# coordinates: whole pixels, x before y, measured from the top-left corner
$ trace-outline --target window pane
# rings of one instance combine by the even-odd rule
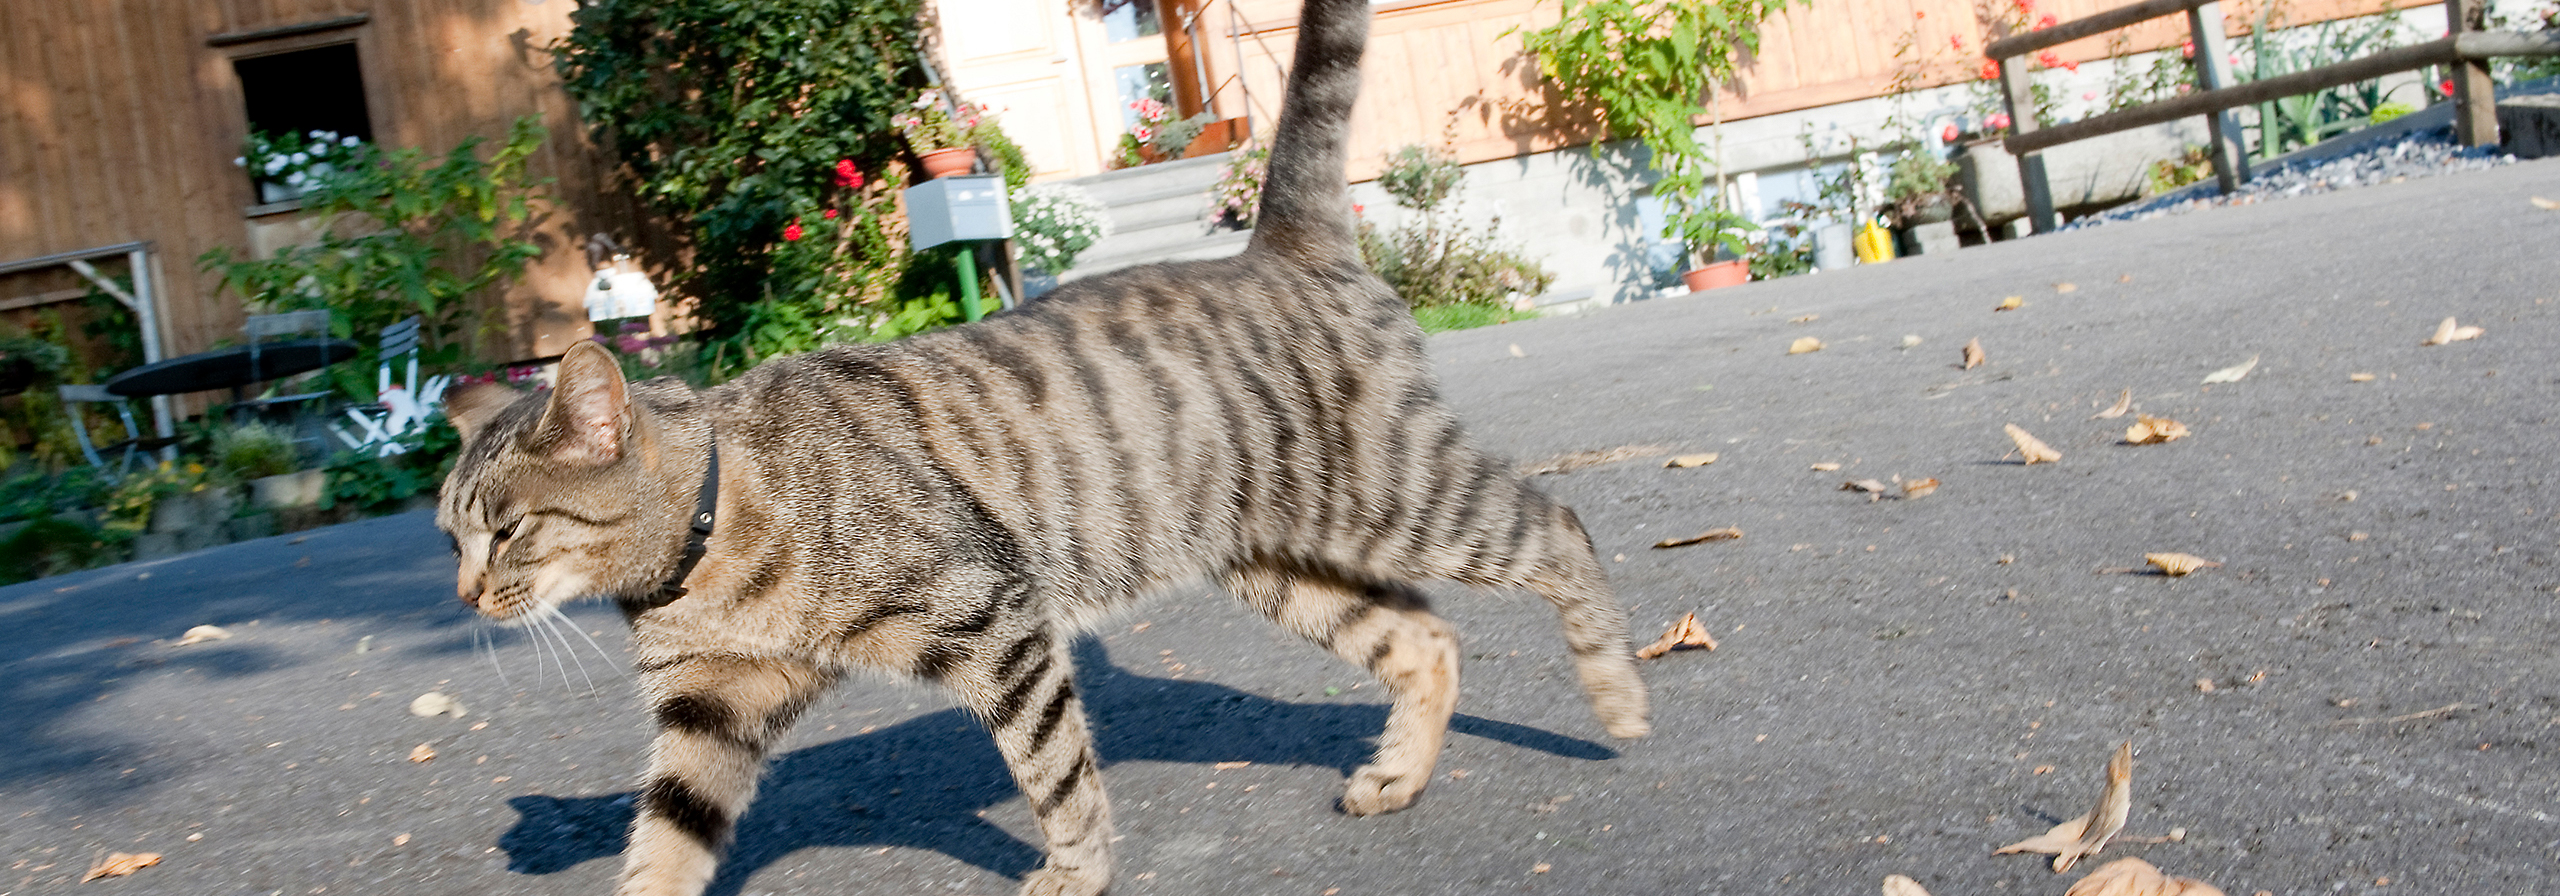
[[[1118,2],[1106,2],[1103,19],[1106,30],[1106,39],[1112,43],[1159,35],[1161,31],[1154,0],[1118,0]]]
[[[1168,64],[1161,62],[1118,67],[1113,72],[1120,103],[1125,130],[1136,126],[1140,119],[1132,104],[1143,99],[1151,99],[1171,107],[1173,101]]]

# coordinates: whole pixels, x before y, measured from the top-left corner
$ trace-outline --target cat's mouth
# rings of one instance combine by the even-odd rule
[[[460,595],[462,600],[485,618],[502,622],[517,622],[547,613],[571,598],[586,592],[586,578],[573,572],[558,572],[546,568],[530,576],[516,579],[485,589],[465,588]]]

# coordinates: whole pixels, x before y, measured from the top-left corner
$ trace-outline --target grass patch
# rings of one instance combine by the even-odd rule
[[[1494,325],[1535,317],[1534,312],[1520,312],[1482,304],[1460,303],[1413,308],[1416,321],[1425,332],[1435,333]]]

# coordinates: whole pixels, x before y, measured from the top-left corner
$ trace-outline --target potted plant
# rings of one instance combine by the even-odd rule
[[[967,173],[975,161],[975,150],[967,142],[963,127],[952,119],[939,90],[926,90],[911,105],[911,112],[896,121],[910,149],[917,154],[927,180]]]
[[[1743,284],[1750,279],[1748,255],[1750,248],[1748,237],[1755,229],[1748,220],[1717,203],[1676,216],[1670,225],[1672,233],[1688,248],[1695,267],[1681,273],[1683,284],[1693,292]]]
[[[1523,32],[1523,43],[1564,100],[1595,109],[1612,136],[1635,136],[1650,152],[1650,167],[1660,175],[1652,191],[1666,204],[1665,236],[1676,238],[1702,262],[1702,279],[1722,281],[1747,272],[1745,235],[1752,227],[1725,203],[1721,148],[1721,110],[1716,88],[1735,79],[1742,56],[1758,50],[1760,25],[1794,0],[1568,0],[1558,24]],[[1698,142],[1695,121],[1706,117],[1719,145],[1712,151]],[[1734,262],[1721,269],[1712,265],[1722,257]]]

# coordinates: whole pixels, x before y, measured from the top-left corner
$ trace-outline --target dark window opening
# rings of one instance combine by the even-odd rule
[[[241,85],[252,145],[244,151],[240,162],[260,188],[260,202],[277,202],[298,197],[309,176],[350,147],[347,141],[370,144],[373,136],[355,44],[345,43],[298,51],[236,59],[233,64]],[[326,148],[316,146],[323,138],[330,144]]]

